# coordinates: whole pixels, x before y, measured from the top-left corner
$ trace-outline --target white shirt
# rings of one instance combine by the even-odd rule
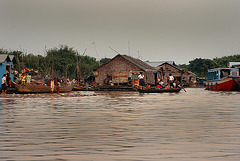
[[[169,76],[169,80],[172,81],[174,81],[174,77],[173,76]]]
[[[6,78],[5,75],[2,79],[2,84],[6,83]]]
[[[138,79],[143,79],[144,77],[145,76],[140,74],[138,77]]]

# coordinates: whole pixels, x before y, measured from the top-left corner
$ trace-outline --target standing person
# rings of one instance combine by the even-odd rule
[[[176,88],[181,88],[181,85],[179,80],[178,79],[174,82],[176,83]]]
[[[25,84],[26,80],[26,75],[24,74],[22,74],[22,84]]]
[[[27,72],[26,80],[27,84],[31,82],[31,74],[30,76]]]
[[[18,71],[16,69],[12,69],[14,70],[12,71],[14,75],[14,81],[18,80],[17,79]]]
[[[12,80],[13,79],[9,78],[8,85],[11,89],[12,86]]]
[[[8,84],[7,86],[6,74],[4,74],[2,78],[2,93],[3,95],[6,94],[8,87],[7,89]]]
[[[171,75],[173,74],[169,74],[169,80],[170,88],[174,88],[173,81],[174,83],[174,76]]]
[[[144,76],[142,72],[140,72],[140,75],[138,77],[139,81],[139,85],[142,90],[143,88],[143,87],[145,84],[144,80]]]
[[[54,85],[54,81],[55,80],[51,79],[51,84],[50,82],[51,90],[51,94],[53,94],[55,83]]]
[[[60,90],[60,85],[61,87],[60,82],[57,82],[57,88],[56,86],[57,94],[59,94]]]

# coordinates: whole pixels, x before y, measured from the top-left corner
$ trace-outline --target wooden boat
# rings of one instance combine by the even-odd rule
[[[240,82],[239,69],[237,68],[215,68],[217,69],[212,69],[208,70],[208,73],[205,84],[205,88],[209,90],[222,90],[231,91],[235,91],[240,89]]]
[[[138,92],[143,93],[166,93],[164,92],[169,93],[176,93],[180,91],[182,89],[180,88],[170,88],[166,89],[162,88],[163,89],[156,88],[152,88],[150,89],[145,89],[141,90],[143,89],[138,89]]]
[[[51,93],[51,87],[49,86],[34,84],[20,84],[14,83],[15,88],[19,91],[17,92],[24,93]],[[73,87],[73,85],[67,85],[63,86],[64,85],[60,86],[60,93],[67,92],[71,92]],[[54,90],[55,94],[57,92],[55,86]]]
[[[73,89],[71,90],[76,91],[80,91],[84,90],[84,88],[79,86],[73,86]]]

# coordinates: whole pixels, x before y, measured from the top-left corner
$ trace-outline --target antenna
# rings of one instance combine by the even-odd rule
[[[85,53],[86,53],[87,49],[88,48],[86,48],[82,55],[83,57]]]
[[[110,50],[111,49],[115,52],[121,55],[121,54],[109,46]]]
[[[78,83],[80,83],[81,77],[80,71],[81,67],[81,64],[82,58],[80,55],[80,59],[78,62],[78,51],[77,53],[77,78],[78,76],[77,80],[78,78]],[[82,55],[83,57],[86,52],[87,50],[87,48],[86,48],[83,53]],[[80,65],[79,66],[79,64],[80,64]]]
[[[140,58],[139,51],[137,51],[138,55],[138,60]]]
[[[97,57],[97,58],[99,61],[99,65],[100,67],[100,62],[97,50],[96,46],[93,35],[93,32],[91,32],[93,41],[92,43],[94,47]]]
[[[128,39],[128,51],[130,57],[130,41]]]
[[[52,54],[52,78],[54,75],[54,68],[53,70],[54,66],[53,53]]]

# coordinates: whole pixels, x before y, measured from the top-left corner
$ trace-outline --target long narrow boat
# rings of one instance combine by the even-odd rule
[[[85,89],[83,87],[75,86],[77,85],[73,86],[73,89],[71,90],[76,91],[81,91]]]
[[[174,88],[162,89],[156,88],[152,88],[150,89],[145,89],[141,90],[143,89],[138,89],[138,92],[141,93],[166,93],[164,92],[169,93],[176,93],[180,91],[182,89],[180,88]]]
[[[18,92],[23,93],[51,93],[51,88],[52,87],[43,85],[31,84],[20,84],[14,83],[15,87],[18,91]],[[60,93],[67,92],[71,92],[73,87],[73,85],[67,85],[65,86],[60,86]],[[56,88],[54,88],[54,92],[57,92]]]
[[[208,70],[208,73],[205,84],[205,88],[209,90],[219,90],[232,91],[236,91],[240,89],[240,82],[239,69],[237,68],[215,68],[217,69],[212,69]]]

